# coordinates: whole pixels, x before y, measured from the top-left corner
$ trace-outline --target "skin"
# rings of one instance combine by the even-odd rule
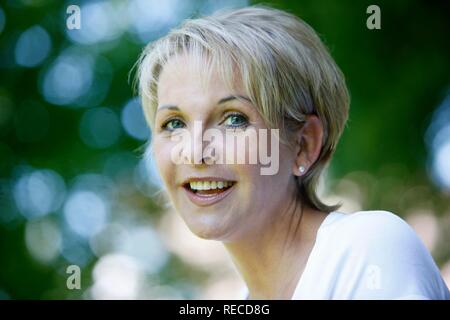
[[[232,96],[247,96],[239,80],[232,93],[214,71],[208,81],[201,81],[204,74],[194,67],[190,56],[181,56],[168,61],[160,75],[158,89],[158,107],[155,118],[152,135],[153,152],[159,171],[172,204],[192,232],[201,238],[222,241],[249,289],[249,299],[291,299],[315,241],[318,228],[327,214],[304,206],[302,211],[295,194],[297,189],[295,176],[300,176],[299,165],[303,165],[307,171],[320,154],[323,129],[320,119],[314,115],[309,115],[305,124],[294,136],[297,141],[294,149],[280,143],[280,165],[277,175],[265,176],[260,174],[261,164],[175,164],[171,159],[171,151],[176,143],[169,138],[174,130],[186,129],[201,142],[201,136],[193,133],[193,121],[201,121],[204,130],[214,128],[223,131],[231,124],[240,126],[234,134],[242,134],[243,130],[253,129],[268,129],[257,109],[250,102],[234,99],[218,104],[221,99]],[[190,201],[183,186],[187,177],[198,177],[213,176],[235,181],[234,190],[225,198],[212,206],[200,207]],[[227,150],[218,140],[216,147],[220,150]],[[257,144],[252,144],[249,148],[258,148]]]

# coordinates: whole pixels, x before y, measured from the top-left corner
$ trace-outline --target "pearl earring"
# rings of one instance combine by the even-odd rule
[[[304,166],[302,165],[300,165],[299,168],[300,173],[303,174],[306,170]]]

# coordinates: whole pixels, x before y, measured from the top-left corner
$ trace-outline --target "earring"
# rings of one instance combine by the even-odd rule
[[[301,166],[300,164],[299,169],[301,176],[306,170],[304,166],[302,165]]]

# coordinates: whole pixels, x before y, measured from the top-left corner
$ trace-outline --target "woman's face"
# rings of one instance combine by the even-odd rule
[[[192,232],[202,238],[226,241],[236,240],[249,234],[266,224],[271,222],[292,196],[295,186],[295,182],[292,169],[295,165],[295,153],[284,145],[279,143],[279,155],[271,155],[273,161],[279,161],[278,171],[273,175],[261,175],[261,167],[268,167],[259,163],[250,162],[250,154],[258,154],[264,142],[270,153],[274,143],[268,130],[268,139],[259,138],[240,145],[233,144],[229,137],[239,138],[253,130],[258,133],[260,129],[268,129],[257,109],[248,101],[243,101],[233,98],[237,96],[247,97],[241,85],[237,85],[232,93],[214,71],[208,81],[202,81],[202,73],[193,67],[189,55],[170,59],[164,67],[159,79],[158,92],[158,103],[152,137],[153,152],[159,171],[172,203]],[[208,148],[213,148],[218,160],[222,156],[223,163],[201,163],[201,154]],[[173,159],[179,148],[190,155],[191,163],[179,163]],[[209,131],[222,135],[224,139],[215,139],[206,143],[200,134]],[[245,156],[245,163],[237,163],[225,158],[232,152]],[[200,162],[193,163],[195,155],[200,155]]]

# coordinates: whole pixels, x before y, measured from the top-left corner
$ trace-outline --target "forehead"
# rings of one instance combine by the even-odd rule
[[[170,58],[163,67],[158,82],[158,100],[159,104],[177,102],[172,100],[178,99],[209,100],[215,100],[228,94],[244,94],[241,82],[234,74],[229,83],[226,80],[227,76],[211,63],[205,59],[195,58],[189,55],[180,55]]]

